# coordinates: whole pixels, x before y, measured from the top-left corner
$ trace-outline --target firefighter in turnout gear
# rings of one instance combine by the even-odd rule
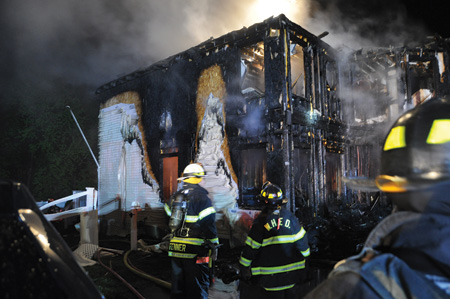
[[[398,210],[381,221],[370,233],[360,253],[338,263],[327,279],[308,294],[307,298],[450,298],[450,99],[433,98],[400,116],[391,128],[384,141],[381,157],[381,173],[375,180],[377,187],[388,195]]]
[[[208,289],[212,281],[212,266],[213,260],[218,255],[215,251],[218,244],[217,232],[215,222],[215,210],[213,206],[206,190],[199,185],[205,175],[205,171],[201,164],[193,163],[186,167],[181,178],[179,178],[183,183],[182,189],[178,191],[172,196],[169,204],[165,203],[165,211],[170,218],[169,223],[172,232],[168,250],[168,254],[171,258],[172,269],[172,283],[171,298],[208,298]]]
[[[241,277],[240,286],[240,298],[292,298],[296,291],[295,286],[303,281],[305,277],[306,259],[310,255],[310,251],[305,230],[301,225],[296,216],[284,207],[287,202],[281,188],[267,181],[263,186],[259,199],[264,203],[265,207],[254,221],[246,239],[246,244],[239,260]]]

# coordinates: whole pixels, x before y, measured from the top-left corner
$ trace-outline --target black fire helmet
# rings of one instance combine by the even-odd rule
[[[396,193],[421,189],[439,182],[450,180],[450,98],[433,98],[407,112],[398,118],[391,128],[385,139],[382,151],[380,175],[375,180],[377,187],[382,191],[389,193]]]
[[[280,187],[276,185],[269,182],[263,183],[263,187],[261,191],[261,198],[264,204],[269,207],[280,207],[285,204],[287,203],[287,199],[285,199],[282,191]]]

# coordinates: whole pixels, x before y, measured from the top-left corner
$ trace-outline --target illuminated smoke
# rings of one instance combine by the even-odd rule
[[[3,25],[0,29],[3,37],[8,37],[8,41],[2,44],[2,58],[5,65],[1,70],[11,69],[17,74],[36,78],[46,74],[65,78],[74,83],[82,83],[97,86],[182,51],[196,45],[213,36],[218,37],[231,31],[260,22],[278,12],[272,8],[264,10],[260,3],[270,1],[223,1],[191,0],[181,1],[175,0],[157,1],[137,0],[121,1],[45,0],[37,1],[26,0],[20,1],[6,0],[0,5]],[[287,0],[269,2],[276,7],[287,7],[282,5],[296,5],[297,9],[292,8],[286,15],[295,19],[305,19],[307,5],[306,0],[291,1]],[[13,75],[10,71],[7,76]]]
[[[325,31],[331,32],[324,40],[335,48],[344,45],[355,49],[369,45],[391,44],[391,42],[401,43],[413,33],[417,36],[419,27],[408,20],[401,6],[390,4],[395,1],[379,1],[383,6],[383,10],[373,17],[366,12],[365,6],[372,8],[372,0],[364,1],[274,0],[237,0],[225,1],[191,0],[180,1],[176,0],[155,1],[141,0],[118,1],[94,0],[42,0],[38,1],[26,0],[4,0],[0,6],[1,21],[0,34],[4,37],[1,52],[2,72],[7,72],[7,77],[18,75],[34,78],[42,78],[44,74],[61,77],[71,82],[97,86],[194,46],[212,37],[218,37],[231,31],[260,22],[269,17],[283,13],[291,20],[317,35]],[[355,7],[352,11],[348,7]]]

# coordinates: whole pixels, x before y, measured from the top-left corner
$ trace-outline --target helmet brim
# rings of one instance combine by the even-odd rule
[[[190,178],[194,178],[192,177],[197,178],[204,179],[202,178],[206,177],[206,175],[203,175],[199,176],[186,176],[177,178],[178,181],[180,181]]]
[[[380,175],[376,178],[358,177],[343,177],[343,181],[347,186],[350,189],[366,192],[376,192],[381,191],[387,193],[400,193],[408,191],[414,191],[423,189],[428,188],[438,182],[448,180],[448,178],[443,179],[439,180],[431,180],[421,179],[409,180],[405,178],[393,176]]]

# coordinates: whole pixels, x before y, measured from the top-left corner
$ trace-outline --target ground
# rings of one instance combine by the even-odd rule
[[[129,240],[122,238],[108,238],[100,239],[100,248],[106,248],[100,251],[100,255],[93,258],[97,263],[92,266],[83,267],[87,273],[104,296],[108,299],[121,298],[156,298],[161,299],[170,298],[170,289],[157,283],[147,277],[148,275],[166,282],[170,282],[171,271],[169,258],[166,253],[150,254],[139,251],[129,251],[130,247]],[[209,298],[218,299],[238,298],[237,266],[238,259],[241,249],[223,248],[217,261],[215,283],[209,292]],[[331,269],[332,263],[318,260],[310,262],[308,280],[303,287],[304,290],[309,290],[323,280]],[[77,235],[65,235],[65,239],[76,249]],[[137,275],[131,268],[137,268],[146,274]],[[123,251],[123,253],[111,253],[107,249]],[[153,240],[146,240],[148,244]],[[128,251],[127,258],[123,258]],[[303,297],[299,293],[299,298]]]
[[[107,299],[122,298],[170,298],[170,291],[166,284],[170,282],[171,269],[169,256],[165,253],[145,253],[141,251],[130,251],[129,237],[125,238],[99,236],[99,247],[107,249],[119,250],[123,253],[112,253],[107,250],[102,250],[100,255],[93,258],[97,263],[92,266],[83,267],[87,273]],[[390,206],[376,209],[372,207],[354,206],[341,209],[327,211],[325,217],[314,217],[310,219],[303,214],[303,226],[308,230],[308,237],[312,253],[308,265],[308,279],[302,287],[302,292],[307,292],[323,281],[331,270],[334,264],[341,259],[357,253],[369,232],[380,220],[390,213]],[[222,246],[219,251],[219,256],[215,266],[216,283],[210,291],[210,298],[237,298],[237,263],[242,248],[230,248],[225,240],[221,240]],[[76,249],[79,241],[79,236],[73,231],[61,234],[71,248]],[[155,244],[160,241],[149,239],[145,236],[138,236],[148,244]],[[166,285],[156,284],[154,278],[164,281]],[[130,290],[130,285],[135,291]]]

